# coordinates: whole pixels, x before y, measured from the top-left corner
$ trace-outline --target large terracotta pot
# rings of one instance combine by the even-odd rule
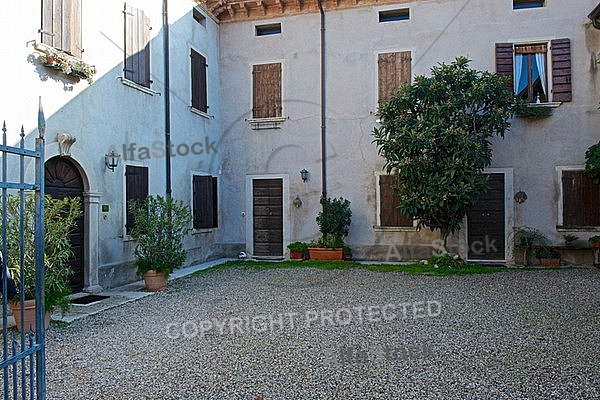
[[[36,300],[26,300],[24,308],[24,323],[25,331],[36,331],[35,314]],[[15,321],[17,330],[21,332],[21,302],[9,302],[9,306],[13,314]],[[46,310],[44,322],[45,324],[45,329],[49,328],[51,314]]]
[[[162,273],[158,273],[154,270],[150,270],[144,274],[144,278],[146,290],[151,291],[161,291],[167,288],[167,277]]]
[[[296,260],[303,259],[304,257],[304,253],[303,251],[295,250],[290,250],[290,259],[294,259]]]
[[[343,248],[315,248],[309,247],[309,258],[312,260],[322,260],[326,261],[331,260],[338,261],[343,259]]]

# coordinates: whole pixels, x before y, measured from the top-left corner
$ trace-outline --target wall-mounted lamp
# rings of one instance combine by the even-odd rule
[[[306,182],[309,176],[309,172],[305,169],[303,169],[300,171],[301,177],[303,182]]]
[[[294,198],[293,203],[294,207],[299,208],[302,206],[302,202],[298,195],[297,195],[295,199]]]
[[[110,153],[105,155],[105,164],[106,168],[107,168],[114,172],[114,170],[118,165],[120,159],[120,155],[113,150],[112,149]]]

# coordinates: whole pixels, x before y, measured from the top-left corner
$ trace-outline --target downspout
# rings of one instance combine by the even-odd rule
[[[322,4],[322,0],[317,0],[320,13],[320,79],[321,101],[321,165],[322,187],[322,197],[327,197],[327,179],[326,156],[326,103],[325,80],[325,16]]]
[[[164,64],[164,91],[165,119],[165,147],[166,153],[166,194],[167,198],[171,198],[172,194],[171,179],[171,145],[170,122],[170,93],[169,48],[169,36],[168,13],[168,0],[163,0],[163,42]]]

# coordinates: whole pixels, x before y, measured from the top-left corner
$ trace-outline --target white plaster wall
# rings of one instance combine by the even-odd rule
[[[376,184],[374,173],[381,170],[383,164],[372,141],[371,131],[376,124],[377,80],[377,53],[410,49],[412,53],[412,75],[429,74],[431,67],[441,62],[449,63],[461,54],[471,58],[471,68],[495,71],[494,46],[495,42],[543,40],[567,37],[572,41],[572,60],[573,102],[564,104],[548,119],[537,121],[516,120],[505,141],[494,140],[495,156],[492,168],[514,168],[514,191],[525,190],[529,196],[528,202],[514,207],[514,225],[537,226],[558,241],[560,234],[556,231],[558,186],[555,165],[581,165],[586,147],[597,141],[598,103],[596,68],[590,61],[591,54],[598,54],[600,35],[584,25],[588,20],[586,16],[596,5],[593,0],[558,1],[550,0],[543,9],[513,10],[511,1],[416,1],[398,6],[410,8],[410,20],[379,24],[377,11],[395,6],[360,8],[326,12],[327,168],[329,196],[342,196],[352,201],[353,220],[348,243],[366,257],[383,256],[390,244],[431,244],[437,233],[376,231]],[[220,42],[223,113],[223,173],[232,187],[241,188],[247,175],[266,174],[289,174],[289,204],[298,194],[305,204],[299,209],[291,208],[286,218],[291,220],[290,240],[306,240],[318,235],[315,220],[321,188],[320,158],[319,13],[265,20],[259,23],[282,22],[282,35],[254,37],[253,21],[221,25]],[[251,64],[267,62],[283,62],[283,115],[288,118],[278,130],[252,130],[244,119],[251,115]],[[249,207],[250,201],[241,190],[230,196],[225,208],[227,239],[237,241],[245,237],[241,214]],[[311,180],[301,183],[299,172],[303,167],[311,172]]]

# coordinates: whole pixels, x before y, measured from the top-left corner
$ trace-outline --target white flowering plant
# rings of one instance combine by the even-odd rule
[[[97,73],[95,66],[87,63],[79,58],[71,55],[61,50],[36,42],[34,48],[41,53],[37,58],[39,62],[52,68],[61,70],[64,74],[87,80],[90,85],[93,81],[93,76]]]

